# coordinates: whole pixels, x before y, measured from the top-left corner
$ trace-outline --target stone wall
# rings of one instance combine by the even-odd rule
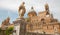
[[[51,34],[46,34],[36,33],[28,32],[24,35],[53,35]]]

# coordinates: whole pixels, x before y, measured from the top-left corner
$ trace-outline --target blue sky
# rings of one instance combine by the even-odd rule
[[[27,14],[32,6],[33,6],[36,12],[39,12],[44,10],[44,7],[45,3],[48,3],[49,5],[50,12],[53,14],[54,18],[58,19],[60,22],[60,15],[59,17],[60,13],[60,0],[0,0],[0,24],[1,24],[3,20],[7,18],[9,16],[11,20],[10,21],[12,24],[12,21],[16,20],[17,17],[18,19],[18,8],[23,1],[25,2],[26,9],[26,13],[24,17],[27,17]]]

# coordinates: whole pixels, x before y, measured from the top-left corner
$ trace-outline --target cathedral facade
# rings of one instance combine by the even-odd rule
[[[28,32],[30,32],[40,33],[44,34],[42,33],[49,34],[55,34],[60,32],[60,24],[57,19],[54,19],[53,15],[50,13],[48,4],[45,4],[45,11],[39,12],[37,16],[37,14],[33,8],[32,6],[31,11],[29,11],[28,16],[27,22],[28,22],[26,27],[27,31]]]

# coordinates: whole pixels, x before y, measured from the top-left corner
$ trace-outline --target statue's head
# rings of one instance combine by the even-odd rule
[[[22,2],[22,4],[25,4],[25,2]]]

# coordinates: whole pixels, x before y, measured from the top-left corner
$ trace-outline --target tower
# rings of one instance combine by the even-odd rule
[[[38,15],[37,14],[32,6],[31,9],[28,14],[29,17],[33,17]]]

